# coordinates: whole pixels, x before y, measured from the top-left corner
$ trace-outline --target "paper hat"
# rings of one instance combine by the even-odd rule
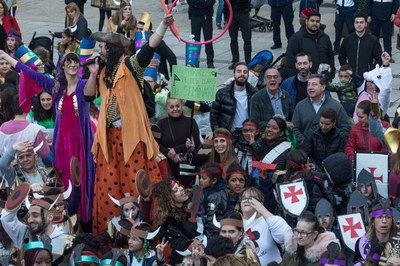
[[[156,82],[157,80],[157,76],[159,68],[159,62],[158,64],[151,66],[149,66],[145,69],[144,76],[148,76],[153,78]],[[154,53],[152,61],[153,60],[158,60],[160,59],[160,55],[156,53]],[[152,65],[151,63],[150,65]]]
[[[83,63],[82,60],[86,61],[86,59],[93,55],[95,46],[96,44],[96,40],[92,40],[86,37],[83,37],[80,44],[80,49],[79,56],[81,60],[81,64]]]
[[[201,45],[187,44],[186,45],[186,62],[185,64],[186,66],[199,67],[200,59]]]
[[[149,31],[151,19],[150,18],[150,14],[147,12],[145,11],[141,13],[141,19],[140,17],[139,22],[143,22],[144,24],[143,30],[145,31]]]
[[[149,40],[150,36],[150,33],[147,31],[138,31],[136,32],[135,33],[135,37],[134,42],[136,51],[140,50],[145,44]]]
[[[42,63],[38,56],[25,45],[20,45],[18,49],[16,50],[15,55],[22,63],[26,65],[31,67],[35,67],[41,63]]]

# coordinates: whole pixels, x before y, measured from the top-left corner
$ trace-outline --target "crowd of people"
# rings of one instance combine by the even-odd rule
[[[400,265],[400,140],[398,134],[400,109],[394,114],[388,114],[392,88],[391,51],[386,30],[388,22],[396,21],[398,1],[377,2],[366,0],[362,12],[356,8],[360,3],[347,0],[337,4],[335,43],[325,32],[318,9],[323,1],[300,1],[301,28],[295,32],[293,25],[293,6],[291,2],[269,1],[273,21],[274,49],[282,48],[279,25],[283,16],[288,42],[286,57],[280,68],[270,67],[260,72],[262,61],[253,69],[248,66],[251,60],[251,31],[249,21],[250,0],[230,0],[233,8],[233,21],[230,27],[233,79],[217,91],[213,102],[179,99],[170,94],[168,83],[172,66],[177,64],[176,56],[163,38],[168,28],[174,21],[173,15],[167,14],[154,29],[148,13],[144,11],[136,19],[130,1],[91,1],[100,11],[99,31],[92,33],[82,11],[86,1],[65,1],[65,23],[63,31],[49,31],[52,36],[59,38],[57,63],[46,46],[32,47],[32,51],[24,44],[16,13],[17,1],[0,1],[0,152],[0,265],[263,265],[303,266],[309,265]],[[202,28],[205,40],[212,38],[214,1],[187,0],[190,21],[195,40],[199,41]],[[219,0],[216,21],[216,28],[221,30],[228,14]],[[245,61],[240,62],[237,39],[240,30],[244,39]],[[207,67],[214,68],[214,47],[210,44],[206,46]],[[98,56],[87,57],[87,44],[98,42]],[[336,74],[334,55],[339,58],[338,82],[334,82]],[[384,50],[379,43],[380,26],[383,30]],[[347,37],[341,40],[343,23],[348,29]],[[106,14],[108,19],[106,32],[102,32]],[[257,82],[250,82],[250,77],[256,77]]]

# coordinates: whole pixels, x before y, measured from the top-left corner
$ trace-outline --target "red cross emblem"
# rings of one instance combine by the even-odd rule
[[[374,177],[374,179],[378,181],[383,182],[383,175],[379,176],[374,176],[374,173],[377,168],[375,167],[368,167],[370,171],[370,172]]]
[[[350,230],[350,236],[352,239],[358,237],[359,237],[356,231],[356,229],[362,229],[361,223],[359,222],[358,222],[355,224],[354,225],[353,217],[352,217],[345,218],[345,219],[348,225],[343,225],[343,227],[344,233],[345,233]]]
[[[287,187],[289,191],[290,192],[284,192],[284,195],[285,199],[291,197],[291,203],[296,203],[300,201],[297,196],[299,195],[303,195],[303,191],[302,188],[301,188],[296,191],[296,187],[294,184],[293,186],[289,186]]]

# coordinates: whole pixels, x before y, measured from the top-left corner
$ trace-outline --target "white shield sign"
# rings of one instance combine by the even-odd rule
[[[355,244],[358,238],[359,238],[365,234],[365,227],[360,213],[353,213],[355,214],[342,215],[338,216],[338,220],[343,240],[346,246],[352,250],[355,251]]]
[[[389,166],[389,155],[386,153],[373,153],[355,152],[355,172],[356,178],[363,168],[364,169],[371,173],[374,177],[376,183],[377,189],[379,194],[386,198],[388,197],[388,178],[390,169]]]
[[[309,202],[308,193],[304,181],[299,181],[301,182],[297,182],[286,184],[282,184],[278,185],[278,193],[280,201],[286,211],[295,216],[300,216],[307,207]]]

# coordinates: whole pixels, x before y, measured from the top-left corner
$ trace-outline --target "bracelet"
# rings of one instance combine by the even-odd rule
[[[156,35],[157,34],[162,37],[164,37],[165,33],[166,33],[168,26],[164,24],[163,20],[158,27],[156,31]]]

